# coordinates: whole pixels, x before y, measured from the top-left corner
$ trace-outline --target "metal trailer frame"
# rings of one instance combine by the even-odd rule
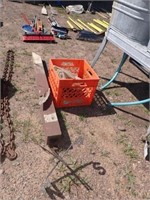
[[[147,71],[149,75],[150,71],[150,52],[148,52],[148,48],[147,47],[142,45],[138,45],[138,43],[129,39],[125,36],[115,31],[110,27],[109,27],[101,44],[100,45],[98,50],[92,62],[91,66],[94,67],[94,66],[105,48],[106,45],[108,41],[109,41],[119,48],[123,50],[123,55],[119,65],[111,79],[105,84],[102,86],[101,86],[100,90],[104,90],[106,88],[115,80],[122,68],[124,64],[129,56],[136,60],[137,62],[141,64],[141,66],[142,70]],[[130,106],[148,103],[150,102],[150,98],[139,101],[129,102],[115,102],[117,103],[111,102],[108,104],[111,106]]]

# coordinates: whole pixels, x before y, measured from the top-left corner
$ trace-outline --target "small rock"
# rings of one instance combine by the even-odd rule
[[[70,200],[70,197],[69,196],[65,196],[65,198],[66,200]]]
[[[0,175],[4,174],[4,170],[2,169],[0,169]]]
[[[0,2],[0,8],[4,7],[3,6],[3,4],[1,0]]]
[[[133,163],[133,169],[135,170],[137,166],[137,165]]]
[[[19,162],[15,162],[11,164],[14,166],[19,166],[21,164]]]
[[[92,132],[89,133],[93,136],[94,136],[94,133]]]
[[[93,150],[92,150],[89,152],[93,155],[97,153]]]
[[[126,131],[126,128],[123,126],[118,126],[118,130],[122,131]]]
[[[144,136],[142,136],[141,139],[142,142],[146,142],[146,135]]]

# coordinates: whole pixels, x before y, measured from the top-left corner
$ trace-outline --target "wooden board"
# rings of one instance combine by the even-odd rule
[[[32,56],[35,70],[35,74],[37,87],[37,94],[39,98],[39,103],[41,106],[43,121],[44,128],[46,137],[46,141],[48,145],[48,143],[50,139],[56,138],[56,139],[62,135],[55,107],[50,93],[50,90],[46,75],[41,57],[37,54],[33,52],[32,51]]]

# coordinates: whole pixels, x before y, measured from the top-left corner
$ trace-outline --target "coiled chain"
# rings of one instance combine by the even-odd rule
[[[13,124],[10,116],[10,112],[9,95],[9,91],[8,91],[10,86],[13,73],[14,59],[14,51],[12,50],[8,50],[7,53],[6,61],[4,69],[3,74],[1,81],[1,114],[0,112],[1,120],[1,129],[2,131],[4,122],[6,122],[8,126],[9,137],[8,141],[5,141],[1,130],[0,137],[0,154],[2,157],[4,156],[11,160],[14,160],[17,156],[16,152],[15,151],[15,142],[14,144],[15,137],[13,128]]]

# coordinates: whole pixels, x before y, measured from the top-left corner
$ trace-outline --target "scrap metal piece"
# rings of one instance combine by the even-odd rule
[[[41,57],[37,54],[33,52],[32,51],[32,56],[35,70],[35,74],[37,87],[37,91],[38,95],[41,100],[40,103],[42,112],[44,128],[45,130],[46,139],[46,143],[48,144],[50,139],[59,137],[62,135],[57,115],[52,98],[46,75]]]
[[[70,173],[67,174],[69,175],[73,175],[85,188],[86,189],[89,191],[90,190],[92,190],[91,186],[86,182],[78,175],[76,174],[76,170],[73,170],[69,165],[63,158],[68,151],[71,147],[72,146],[71,144],[65,152],[64,152],[63,156],[61,156],[52,149],[51,150],[51,151],[41,145],[38,144],[43,150],[50,154],[54,156],[54,158],[58,159],[57,163],[55,165],[51,170],[47,176],[42,187],[42,189],[49,187],[53,186],[52,185],[52,181],[51,183],[48,179],[49,177],[52,173],[60,161],[68,170],[69,168]],[[70,179],[73,181],[74,181],[74,179]]]

